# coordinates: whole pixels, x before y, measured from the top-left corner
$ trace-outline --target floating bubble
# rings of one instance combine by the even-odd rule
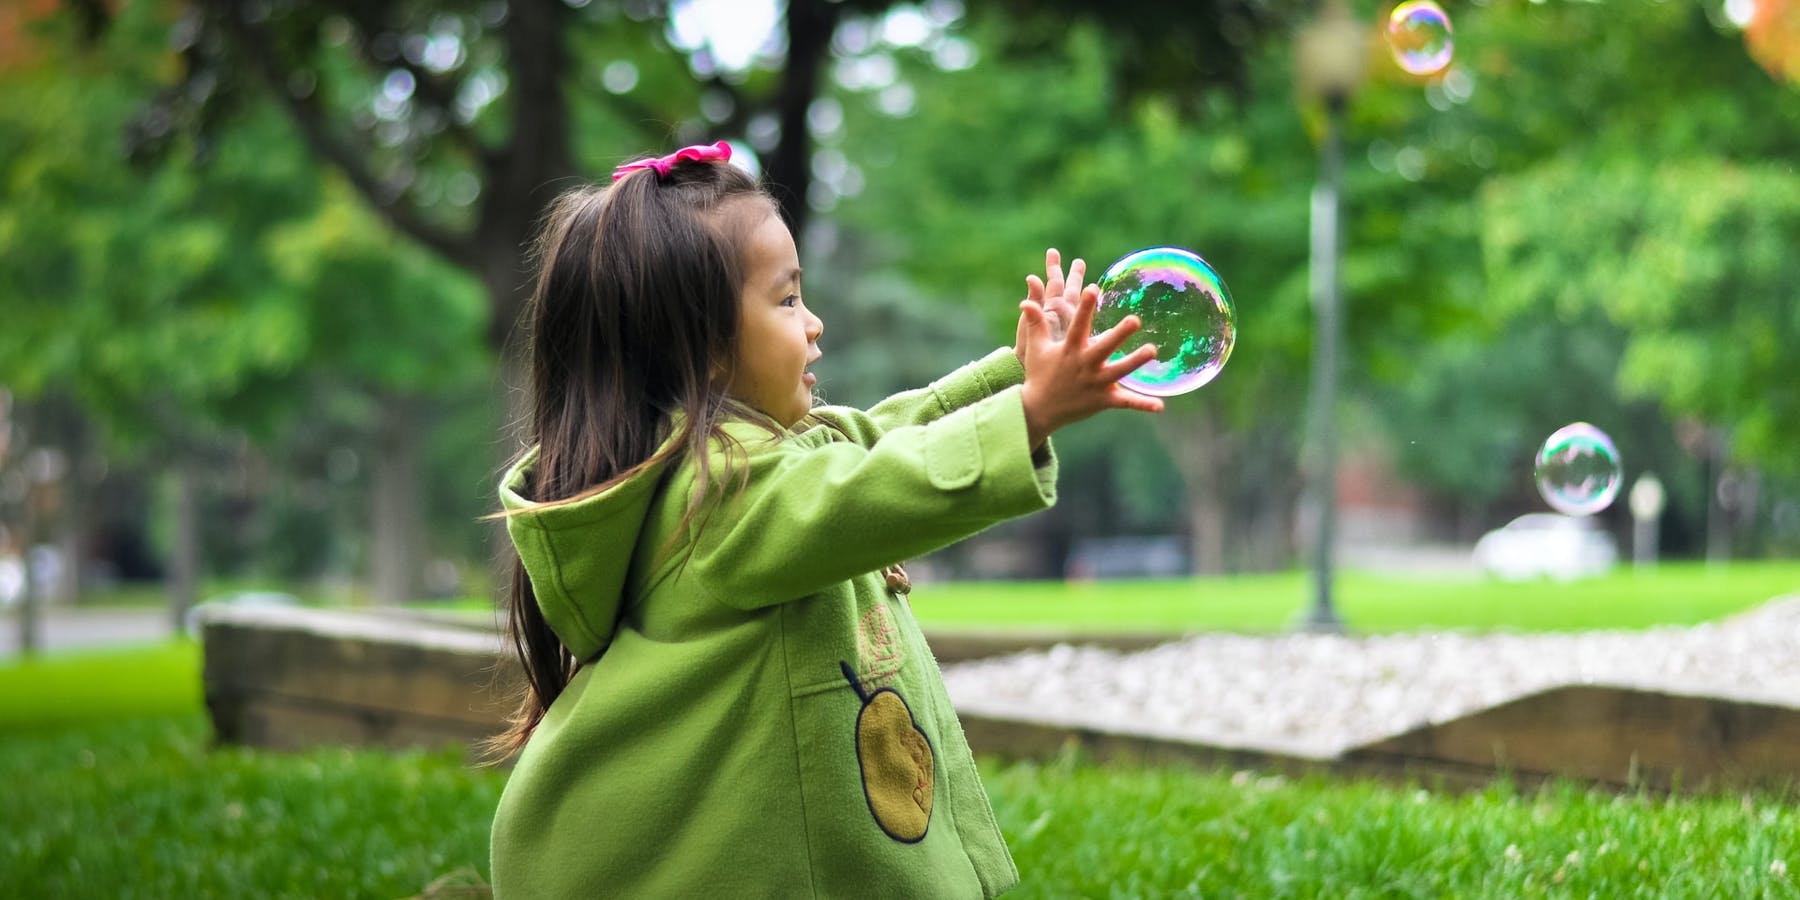
[[[1175,247],[1153,247],[1124,256],[1112,264],[1099,279],[1100,297],[1094,323],[1095,333],[1112,327],[1129,315],[1136,315],[1144,326],[1126,342],[1114,359],[1150,342],[1156,345],[1158,356],[1121,380],[1121,385],[1143,394],[1164,397],[1187,393],[1212,381],[1222,370],[1236,341],[1235,308],[1225,285],[1216,271],[1197,254]]]
[[[1556,430],[1545,442],[1536,458],[1536,480],[1541,496],[1556,510],[1568,515],[1583,516],[1601,512],[1613,502],[1622,484],[1622,471],[1618,451],[1610,438],[1598,428],[1585,422],[1578,422]]]
[[[1447,15],[1433,0],[1408,0],[1392,9],[1387,26],[1387,37],[1393,56],[1400,67],[1412,75],[1429,75],[1440,71],[1450,63],[1452,56],[1451,24]]]

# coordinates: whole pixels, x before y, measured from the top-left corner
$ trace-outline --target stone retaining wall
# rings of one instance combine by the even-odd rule
[[[1480,786],[1502,771],[1523,785],[1561,776],[1612,786],[1663,789],[1750,785],[1789,789],[1800,782],[1800,708],[1599,685],[1569,685],[1534,694],[1448,722],[1428,725],[1328,757],[1291,747],[1243,746],[1116,731],[1031,718],[1031,711],[959,710],[970,744],[977,752],[1039,759],[1073,746],[1097,759],[1155,763],[1183,763],[1295,773],[1321,771],[1413,779],[1446,786]],[[217,735],[224,742],[288,749],[323,743],[397,747],[471,743],[502,728],[522,680],[488,617],[436,617],[270,607],[208,609],[202,616],[205,695]],[[987,635],[967,631],[927,635],[943,662],[1053,645],[1074,638],[1066,633]],[[1099,640],[1117,649],[1138,649],[1155,641],[1150,635],[1112,635]]]
[[[501,637],[490,629],[433,621],[354,612],[272,607],[208,608],[201,617],[205,701],[220,741],[287,750],[320,743],[402,747],[468,743],[498,732],[511,710],[521,678],[515,665],[503,662]]]
[[[1800,709],[1769,704],[1601,685],[1568,685],[1532,694],[1452,721],[1421,727],[1348,752],[1346,762],[1391,768],[1412,765],[1452,772],[1501,770],[1555,774],[1622,787],[1674,788],[1754,785],[1774,789],[1790,789],[1800,773]]]

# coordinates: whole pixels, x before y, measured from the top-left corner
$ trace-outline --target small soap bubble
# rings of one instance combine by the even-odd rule
[[[1577,422],[1556,430],[1545,442],[1536,457],[1536,480],[1540,493],[1551,507],[1567,515],[1583,516],[1597,513],[1607,508],[1617,496],[1622,482],[1622,469],[1617,449],[1611,439],[1599,429],[1585,422]]]
[[[1408,0],[1393,8],[1387,24],[1387,39],[1396,62],[1405,71],[1414,75],[1429,75],[1442,70],[1451,62],[1452,54],[1451,23],[1446,13],[1433,0]]]
[[[1164,397],[1188,393],[1212,381],[1224,367],[1236,340],[1235,307],[1224,282],[1215,270],[1197,254],[1177,247],[1155,247],[1131,253],[1114,262],[1099,279],[1100,297],[1094,321],[1095,334],[1112,327],[1129,315],[1136,315],[1144,327],[1128,339],[1115,358],[1122,356],[1147,343],[1155,344],[1158,356],[1121,380],[1121,384],[1141,394]]]

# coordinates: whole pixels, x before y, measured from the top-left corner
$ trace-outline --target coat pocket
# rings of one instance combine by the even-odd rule
[[[928,479],[931,485],[940,490],[957,490],[971,486],[978,480],[982,470],[982,461],[973,408],[958,411],[927,428],[924,440],[923,456]]]

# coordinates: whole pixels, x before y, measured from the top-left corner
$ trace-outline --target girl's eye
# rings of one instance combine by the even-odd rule
[[[802,299],[796,294],[791,294],[782,299],[782,305],[785,307],[790,307],[795,305]]]

